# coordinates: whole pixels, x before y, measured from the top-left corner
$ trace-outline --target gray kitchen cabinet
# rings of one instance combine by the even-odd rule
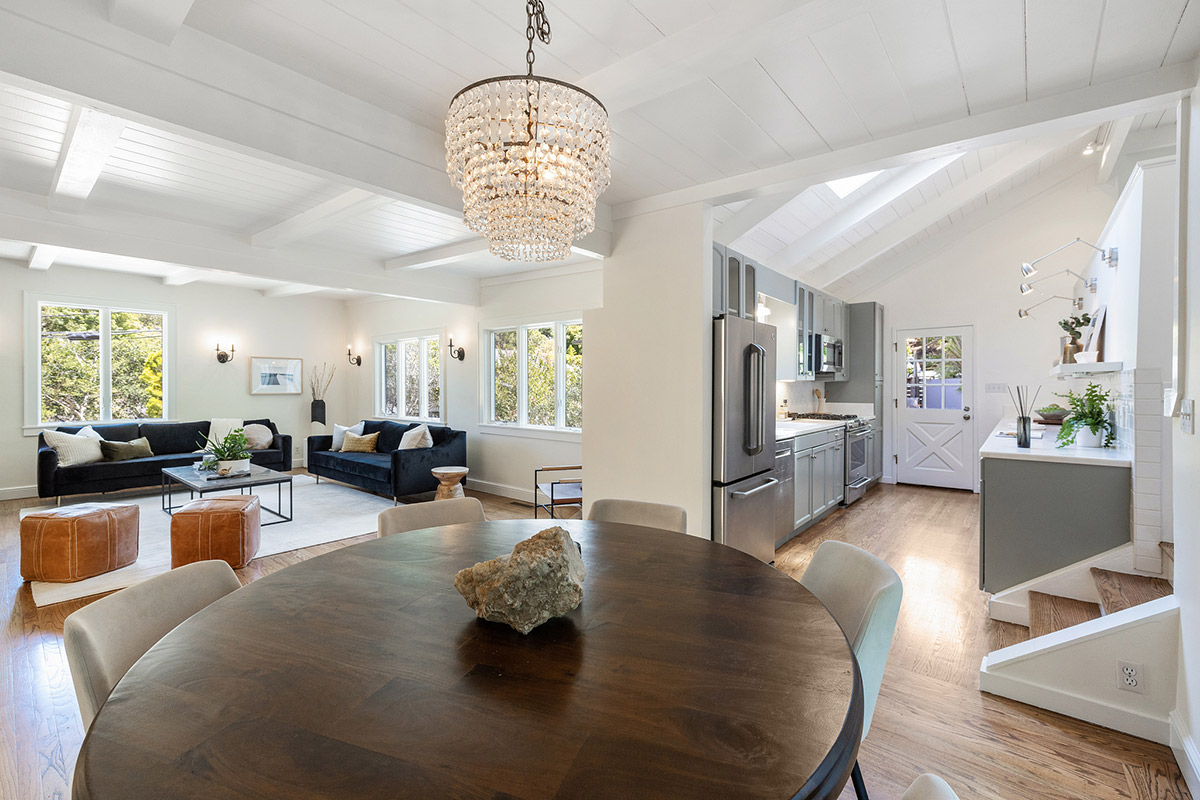
[[[777,541],[777,547],[793,535],[839,505],[844,495],[844,429],[837,428],[799,436],[793,438],[793,469],[794,507],[793,532]]]
[[[794,495],[794,530],[806,525],[813,519],[813,466],[814,458],[812,454],[813,448],[803,450],[797,450],[794,454],[794,471],[793,475]]]
[[[713,289],[712,308],[714,318],[726,314],[728,310],[727,297],[728,291],[726,271],[726,246],[714,243],[712,253],[712,285]]]
[[[812,308],[814,297],[812,290],[802,284],[797,283],[797,380],[814,380],[815,376],[814,369],[811,359],[811,341],[813,312]]]

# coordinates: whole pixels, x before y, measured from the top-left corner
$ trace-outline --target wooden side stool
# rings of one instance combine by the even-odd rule
[[[260,543],[260,501],[256,495],[238,495],[195,500],[186,504],[173,514],[171,522],[171,568],[199,561],[214,559],[224,560],[236,569],[242,567],[255,557]]]
[[[440,482],[434,500],[443,500],[464,497],[462,482],[469,472],[469,468],[462,466],[446,466],[432,468],[431,473]]]
[[[139,509],[138,505],[91,503],[31,512],[22,519],[20,525],[20,574],[25,581],[73,582],[116,570],[134,563],[138,559]]]

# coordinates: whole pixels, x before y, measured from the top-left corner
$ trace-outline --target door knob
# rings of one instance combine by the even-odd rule
[[[971,418],[972,417],[968,414],[964,414],[963,417],[964,420],[970,420]]]
[[[964,406],[963,409],[964,412],[968,412],[970,411],[970,407],[968,406]]]

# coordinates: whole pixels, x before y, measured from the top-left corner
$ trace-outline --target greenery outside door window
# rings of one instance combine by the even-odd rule
[[[36,380],[38,424],[65,422],[100,422],[116,420],[161,419],[165,416],[167,361],[167,313],[162,311],[39,301],[36,306],[36,318],[38,350]]]
[[[486,338],[488,345],[488,376],[489,400],[487,423],[500,425],[579,431],[583,424],[582,391],[583,324],[576,320],[531,324],[489,331]]]
[[[441,358],[441,337],[437,335],[418,335],[377,341],[379,372],[377,376],[377,412],[378,416],[443,422]]]

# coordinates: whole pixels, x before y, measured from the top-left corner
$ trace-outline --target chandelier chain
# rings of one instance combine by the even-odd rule
[[[551,40],[551,28],[546,16],[542,0],[527,0],[527,28],[526,32],[528,43],[526,58],[528,75],[532,77],[535,57],[533,46],[535,37],[545,44],[549,44]]]

